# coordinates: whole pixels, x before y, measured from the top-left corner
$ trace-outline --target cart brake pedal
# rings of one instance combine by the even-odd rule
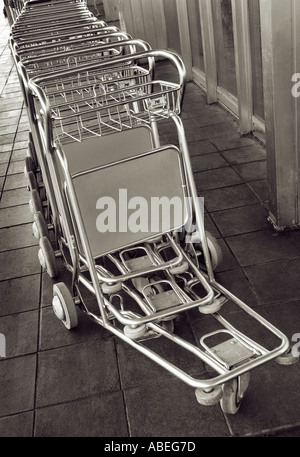
[[[168,290],[155,295],[151,295],[148,299],[148,300],[155,309],[156,311],[160,311],[166,309],[178,306],[178,305],[182,304],[182,302],[177,295],[173,290]]]
[[[153,264],[147,255],[143,256],[131,259],[125,261],[126,265],[127,268],[131,271],[135,271],[143,268],[152,266]]]
[[[258,355],[258,352],[248,344],[240,338],[233,335],[233,337],[228,339],[227,340],[212,347],[208,347],[204,342],[204,340],[218,333],[227,333],[231,334],[231,332],[223,330],[220,330],[204,336],[200,339],[200,343],[206,350],[206,352],[222,365],[226,367],[228,370]]]
[[[126,249],[120,253],[120,257],[123,264],[127,269],[129,271],[135,271],[153,266],[154,263],[147,249],[143,247],[139,247],[134,249]]]

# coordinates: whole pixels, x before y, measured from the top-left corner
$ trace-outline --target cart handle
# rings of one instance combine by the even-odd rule
[[[19,54],[23,52],[34,51],[38,49],[44,49],[54,47],[58,45],[60,46],[66,44],[82,42],[96,38],[100,39],[108,38],[117,34],[121,36],[127,37],[127,39],[132,39],[132,37],[124,32],[121,32],[114,26],[110,27],[103,27],[99,29],[93,29],[85,31],[80,33],[80,37],[71,39],[68,34],[63,35],[59,35],[60,41],[56,42],[51,39],[50,43],[44,44],[37,44],[33,46],[28,46],[32,42],[31,40],[14,43],[14,48],[17,49]],[[88,34],[90,36],[84,36]]]
[[[96,63],[95,62],[68,69],[58,71],[39,76],[34,77],[31,79],[32,83],[39,84],[50,82],[58,78],[69,77],[69,76],[78,75],[79,72],[93,70],[93,71],[107,68],[129,61],[134,60],[136,61],[144,59],[151,59],[153,67],[155,58],[161,58],[169,60],[178,71],[179,85],[182,91],[187,77],[185,66],[181,57],[179,54],[173,51],[159,50],[149,50],[145,49],[145,51],[128,55],[124,55],[115,57]],[[136,40],[123,41],[119,46],[125,46],[131,44],[135,44]],[[143,43],[149,46],[146,42],[141,42]]]
[[[146,42],[142,40],[136,39],[130,39],[119,42],[115,42],[103,44],[99,46],[93,46],[91,49],[95,52],[99,51],[100,52],[112,49],[119,48],[124,48],[128,46],[132,49],[131,54],[135,53],[135,47],[138,46],[142,48],[145,51],[151,50],[151,46]],[[35,64],[41,62],[47,61],[47,62],[51,59],[56,59],[66,57],[72,57],[80,55],[87,55],[87,49],[85,48],[73,50],[58,52],[59,53],[47,54],[46,56],[36,57],[36,56],[23,61],[25,67],[30,64]],[[93,62],[93,66],[95,67],[98,65]],[[53,74],[57,74],[54,71]],[[66,69],[62,72],[67,71]]]

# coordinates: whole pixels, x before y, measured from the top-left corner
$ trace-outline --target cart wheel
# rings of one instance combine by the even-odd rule
[[[38,257],[41,265],[47,272],[50,277],[53,278],[57,277],[58,273],[56,262],[55,254],[53,249],[49,240],[45,235],[44,237],[40,238],[39,244],[40,248],[38,253]]]
[[[131,339],[136,339],[141,337],[144,336],[147,330],[147,328],[145,324],[143,324],[136,327],[130,326],[131,325],[126,325],[124,328],[124,335]]]
[[[169,319],[171,320],[161,321],[160,324],[163,328],[165,330],[169,332],[170,333],[174,333],[174,319]]]
[[[141,293],[143,292],[143,288],[148,285],[149,285],[149,279],[145,277],[135,277],[137,278],[132,278],[132,283],[135,288],[136,289]],[[150,287],[149,289],[151,290]]]
[[[78,323],[78,319],[77,315],[76,308],[73,298],[69,290],[65,284],[66,283],[60,283],[54,284],[53,289],[53,297],[52,304],[55,315],[61,320],[67,329],[71,329],[77,327]]]
[[[25,159],[24,174],[26,178],[29,172],[37,173],[36,172],[36,166],[34,161],[32,157],[31,156],[27,156]]]
[[[205,406],[210,406],[218,403],[221,399],[223,394],[222,387],[223,386],[217,386],[210,390],[205,390],[200,388],[196,388],[195,392],[198,403]]]
[[[220,404],[223,412],[227,414],[235,414],[239,411],[243,397],[249,385],[250,381],[250,374],[249,372],[242,375],[227,382],[223,386],[223,395]]]
[[[37,190],[35,189],[31,191],[31,197],[29,203],[29,205],[30,211],[32,215],[36,212],[41,211],[39,212],[43,213],[43,209],[41,199],[39,194]]]
[[[169,271],[170,273],[175,275],[176,274],[181,274],[187,271],[189,267],[188,262],[183,262],[177,266],[170,268]]]
[[[291,347],[288,351],[283,354],[279,356],[275,359],[278,364],[283,365],[291,365],[299,361],[299,356],[295,356],[292,354],[292,350]]]
[[[207,231],[205,232],[207,241],[208,249],[209,250],[212,269],[214,270],[221,264],[223,260],[223,256],[221,248],[217,240],[210,232]],[[201,243],[195,243],[195,245],[196,251],[200,250],[202,253],[202,247]],[[202,258],[201,263],[204,265],[205,261],[202,254]]]
[[[32,225],[32,230],[34,235],[36,239],[39,239],[45,236],[49,239],[49,232],[47,224],[44,217],[40,211],[34,213],[34,221]]]
[[[214,270],[221,264],[223,260],[223,256],[221,248],[217,240],[210,232],[206,231],[206,235],[208,247],[210,253],[211,259],[212,269]]]
[[[30,191],[34,190],[38,191],[39,189],[38,183],[35,175],[32,170],[27,173],[28,189]]]
[[[116,293],[122,290],[122,283],[118,283],[112,284],[103,283],[102,285],[101,283],[101,287],[104,294],[110,295],[114,293]]]
[[[225,301],[223,301],[219,299],[214,299],[212,303],[198,307],[199,312],[202,314],[212,314],[217,312],[221,309],[224,302]]]
[[[33,142],[32,136],[29,133],[29,139],[27,152],[27,156],[31,158],[32,158],[33,162],[37,165],[38,163],[35,148]]]

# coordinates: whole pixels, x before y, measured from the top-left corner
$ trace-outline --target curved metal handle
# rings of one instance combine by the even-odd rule
[[[41,46],[40,44],[32,45],[31,46],[32,40],[24,41],[18,41],[18,43],[15,43],[15,48],[20,55],[23,53],[44,49],[70,44],[80,42],[84,42],[95,38],[100,39],[108,38],[112,36],[120,35],[121,37],[124,36],[124,39],[133,39],[130,35],[124,32],[120,32],[117,27],[113,26],[107,27],[102,27],[98,29],[94,29],[78,32],[79,38],[70,38],[68,34],[58,36],[60,41],[56,42],[53,42],[53,37],[51,37],[50,43],[44,44]],[[93,35],[91,36],[85,36],[86,35]],[[35,42],[35,40],[32,41]]]
[[[124,48],[128,46],[133,50],[131,53],[135,52],[135,47],[138,46],[142,47],[143,50],[149,50],[151,49],[150,45],[146,42],[142,40],[134,39],[125,40],[120,42],[116,42],[108,43],[97,46],[94,46],[90,49],[95,52],[103,52],[109,50],[115,49],[115,47]],[[31,63],[35,64],[41,62],[48,61],[52,59],[56,59],[66,57],[72,57],[80,55],[87,55],[87,51],[86,47],[81,49],[77,49],[68,51],[57,52],[59,53],[47,54],[46,56],[36,57],[30,58],[23,61],[25,67]]]
[[[44,60],[54,58],[54,53],[32,54],[36,51],[38,51],[65,46],[70,46],[83,43],[109,39],[112,38],[117,38],[117,40],[104,44],[110,44],[111,48],[114,45],[118,47],[120,42],[125,41],[132,40],[132,37],[128,34],[124,32],[112,32],[110,33],[105,33],[90,37],[79,38],[60,41],[56,42],[58,43],[53,42],[43,45],[39,45],[27,47],[22,49],[18,50],[18,46],[16,43],[15,50],[19,56],[25,59],[25,64],[36,62],[40,62]],[[55,52],[55,58],[64,57],[64,53],[68,52],[78,56],[78,52],[73,52],[76,50],[72,49],[69,51],[62,51],[62,50]],[[91,46],[89,49],[85,48],[85,54],[87,51],[91,51],[99,49],[95,46]],[[30,55],[26,60],[26,54]],[[104,43],[99,46],[103,47]],[[79,49],[76,51],[80,51],[80,47]],[[43,60],[39,60],[41,57]]]
[[[122,42],[119,46],[126,46],[130,44],[136,44],[137,42],[144,45],[145,49],[144,51],[138,53],[123,55],[111,58],[95,63],[95,62],[78,66],[70,69],[62,70],[31,78],[37,84],[46,83],[61,78],[76,75],[80,72],[84,72],[90,70],[94,71],[103,69],[118,65],[132,60],[137,61],[147,59],[152,62],[151,68],[153,68],[155,59],[161,58],[169,60],[177,70],[179,82],[178,83],[181,89],[183,90],[186,79],[186,71],[185,66],[181,57],[179,54],[173,51],[159,50],[149,50],[150,45],[147,43],[140,40],[131,40]]]

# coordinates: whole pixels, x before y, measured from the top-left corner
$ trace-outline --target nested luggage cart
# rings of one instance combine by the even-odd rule
[[[185,131],[180,117],[185,81],[185,71],[181,58],[175,53],[159,50],[142,49],[141,53],[132,48],[130,54],[105,52],[112,47],[112,43],[100,43],[91,61],[82,61],[70,67],[66,60],[73,55],[81,55],[85,47],[78,37],[70,39],[74,45],[71,50],[60,50],[60,45],[65,46],[65,36],[47,41],[56,51],[46,55],[37,48],[37,40],[41,40],[47,21],[42,19],[39,37],[33,36],[32,46],[13,33],[15,58],[23,85],[37,151],[37,165],[42,167],[42,176],[52,213],[51,223],[37,225],[40,244],[39,259],[52,278],[57,276],[56,260],[59,256],[72,277],[71,289],[60,281],[53,286],[53,308],[56,315],[69,330],[78,326],[77,307],[97,323],[171,373],[195,390],[198,402],[205,405],[220,403],[224,413],[236,414],[250,381],[249,372],[287,352],[289,345],[287,338],[269,322],[216,281],[214,271],[220,260],[219,244],[205,230],[203,213],[195,186]],[[148,347],[148,340],[162,338],[193,355],[199,364],[205,363],[210,373],[203,379],[198,379]],[[197,345],[185,340],[176,334],[173,322],[183,314],[198,312],[211,318],[215,329],[197,334]],[[232,325],[225,308],[234,306],[272,337],[272,348]],[[170,60],[178,79],[176,83],[157,79],[152,71],[156,59]],[[178,146],[161,144],[158,126],[163,120],[171,123],[178,138]],[[175,211],[170,211],[166,219],[151,211],[155,208],[154,202],[176,203]],[[124,212],[124,194],[131,209],[142,208],[138,217],[130,218]],[[97,309],[91,309],[85,297],[87,291],[96,299]],[[26,14],[30,9],[30,2],[23,11],[25,27],[30,28],[31,20],[26,21]],[[49,229],[55,232],[55,248],[50,244]],[[35,215],[44,211],[42,202],[34,210]],[[119,50],[123,42],[113,43],[113,50]],[[33,6],[45,11],[47,3]],[[136,40],[128,40],[125,45],[138,45]],[[85,53],[93,56],[92,46]],[[58,18],[54,36],[60,27]],[[49,8],[54,8],[54,2],[49,2]],[[86,31],[84,19],[81,30]],[[32,53],[38,52],[34,57],[27,57]],[[109,207],[112,212],[102,212]],[[61,2],[62,8],[69,2]],[[36,172],[28,169],[28,174]]]
[[[67,116],[64,105],[68,107],[73,103],[79,111],[80,100],[83,105],[90,98],[92,104],[100,103],[93,101],[96,96],[102,93],[104,87],[113,89],[117,86],[123,89],[119,92],[119,97],[126,86],[151,80],[152,76],[154,60],[149,57],[147,65],[140,66],[132,63],[132,58],[124,58],[124,65],[118,66],[116,62],[105,72],[99,64],[115,55],[111,50],[115,50],[114,43],[104,43],[102,55],[100,55],[99,49],[95,52],[89,49],[88,54],[96,58],[98,63],[91,68],[86,65],[76,65],[75,70],[76,76],[69,80],[65,78],[62,86],[58,81],[49,83],[46,89],[55,108],[56,117]],[[52,182],[44,155],[44,148],[39,130],[38,122],[40,106],[35,106],[35,101],[28,93],[28,85],[31,77],[48,73],[44,71],[39,71],[39,59],[21,63],[18,56],[16,61],[28,111],[35,148],[31,148],[31,156],[26,159],[25,167],[31,193],[30,205],[36,223],[42,231],[47,231],[43,217],[43,209],[47,210],[46,220],[49,225],[54,224],[54,231],[56,232],[57,215],[56,202],[53,196]],[[95,118],[89,121],[87,112],[84,121],[84,129],[78,129],[76,124],[74,129],[74,123],[60,120],[59,124],[63,130],[64,135],[74,139],[83,131],[87,132],[92,129],[91,123],[95,122]],[[121,48],[128,47],[132,51],[138,48],[148,50],[150,45],[140,40],[124,40]],[[39,193],[39,184],[35,178],[37,167],[40,169],[42,178],[42,186],[45,187],[48,203],[44,197],[42,202]],[[53,73],[52,61],[62,62],[54,55],[48,67]],[[83,112],[79,120],[83,123]],[[60,59],[65,59],[65,52],[63,58],[60,53]],[[103,122],[99,124],[103,130]],[[72,119],[73,107],[70,112]],[[30,65],[31,61],[36,63]],[[76,139],[80,141],[80,136]]]

